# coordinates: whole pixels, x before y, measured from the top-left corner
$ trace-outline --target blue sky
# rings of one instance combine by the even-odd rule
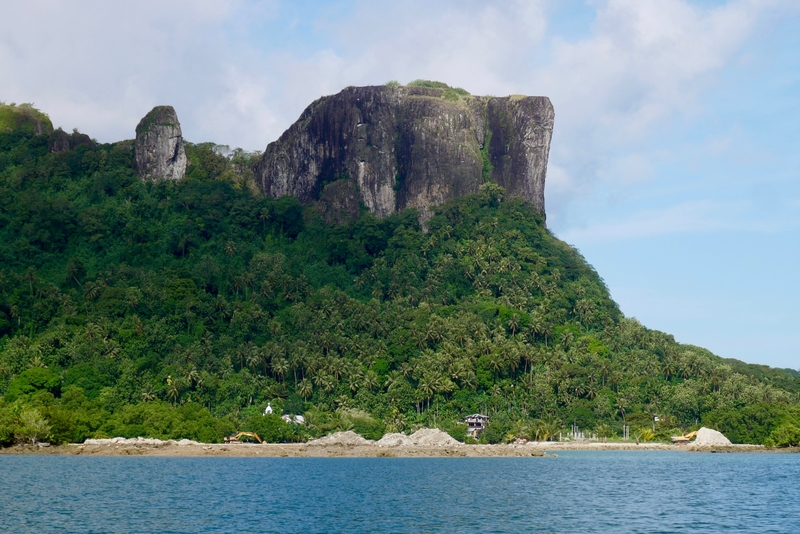
[[[783,367],[800,368],[800,341],[796,305],[800,295],[800,100],[800,4],[795,0],[534,0],[491,3],[468,0],[415,1],[346,1],[146,0],[125,4],[101,1],[31,0],[0,5],[0,20],[8,21],[0,35],[0,101],[34,103],[65,129],[77,128],[104,142],[130,138],[139,119],[156,104],[174,104],[189,141],[211,141],[260,151],[288,127],[312,100],[345,87],[424,78],[443,81],[478,94],[548,95],[556,106],[556,120],[546,191],[548,225],[558,236],[577,246],[603,277],[624,312],[648,326],[674,334],[679,341],[707,347],[720,356]]]

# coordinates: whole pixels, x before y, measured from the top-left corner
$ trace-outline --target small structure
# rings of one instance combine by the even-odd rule
[[[282,420],[288,423],[298,425],[305,425],[305,418],[301,415],[293,415],[285,414],[281,416]]]
[[[273,412],[273,410],[271,406],[271,403],[268,403],[267,407],[265,408],[264,415],[271,415]]]
[[[467,432],[468,435],[474,438],[480,433],[484,431],[488,423],[489,417],[485,415],[479,414],[474,414],[466,417],[465,421],[468,427]]]

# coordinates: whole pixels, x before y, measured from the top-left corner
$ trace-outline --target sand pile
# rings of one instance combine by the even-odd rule
[[[376,442],[377,445],[381,447],[409,447],[414,445],[413,440],[407,435],[400,433],[389,433],[384,435],[381,439]]]
[[[443,431],[436,429],[422,428],[410,436],[400,433],[390,433],[385,435],[377,442],[366,439],[352,431],[334,433],[319,439],[309,441],[308,445],[335,445],[356,446],[375,445],[386,448],[440,447],[454,447],[462,444]]]
[[[114,437],[116,438],[100,439],[88,439],[83,443],[86,445],[131,445],[152,446],[181,445],[179,446],[196,445],[200,445],[200,443],[196,441],[185,439],[179,441],[171,440],[163,440],[151,438],[141,438],[143,437],[132,438]]]
[[[448,434],[438,429],[422,428],[409,437],[416,446],[435,446],[439,447],[450,446],[456,446],[463,445]]]
[[[352,431],[347,431],[345,432],[337,432],[318,439],[312,440],[307,443],[310,445],[346,445],[350,446],[367,445],[372,445],[376,442],[366,439]]]
[[[695,440],[691,445],[696,447],[703,446],[718,446],[731,445],[731,441],[721,433],[715,430],[703,427],[698,430]]]

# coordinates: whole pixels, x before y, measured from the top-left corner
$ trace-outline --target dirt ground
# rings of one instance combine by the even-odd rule
[[[167,444],[158,446],[119,444],[95,445],[71,444],[62,446],[36,447],[28,445],[18,446],[3,449],[0,453],[11,454],[46,454],[96,456],[153,456],[176,457],[223,456],[236,457],[494,457],[517,457],[546,456],[544,451],[534,447],[507,445],[462,445],[454,447],[429,447],[421,446],[390,448],[379,447],[374,445],[320,445],[298,444],[242,444],[209,444],[189,445]]]
[[[659,450],[697,452],[800,452],[798,448],[774,450],[752,445],[734,445],[714,447],[702,447],[678,446],[659,443],[602,443],[552,442],[500,445],[465,445],[440,447],[432,446],[382,447],[373,444],[363,445],[267,444],[183,444],[166,442],[158,445],[109,444],[97,445],[75,444],[46,447],[23,445],[0,449],[0,454],[78,455],[87,456],[150,456],[173,457],[537,457],[552,456],[560,451],[575,450]]]

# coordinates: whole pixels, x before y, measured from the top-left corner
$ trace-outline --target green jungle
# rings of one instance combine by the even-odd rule
[[[250,168],[259,155],[208,143],[185,145],[189,164],[183,181],[144,182],[132,171],[132,140],[103,145],[78,132],[53,131],[48,118],[30,106],[0,105],[0,445],[42,441],[63,443],[118,436],[218,442],[233,431],[254,431],[270,442],[295,442],[350,428],[369,439],[425,426],[443,429],[461,441],[466,438],[465,415],[483,412],[492,418],[480,441],[499,444],[520,438],[554,440],[574,425],[600,439],[619,439],[626,424],[633,440],[660,440],[704,425],[720,430],[735,443],[796,444],[800,439],[800,377],[797,372],[724,359],[623,316],[601,278],[576,250],[555,237],[529,205],[487,182],[479,193],[441,205],[423,230],[413,209],[379,220],[365,209],[357,222],[327,226],[312,207],[302,207],[295,198],[267,199],[254,190]],[[280,414],[304,414],[307,425],[283,422]],[[57,133],[69,149],[51,151]],[[262,416],[268,402],[276,412]]]

